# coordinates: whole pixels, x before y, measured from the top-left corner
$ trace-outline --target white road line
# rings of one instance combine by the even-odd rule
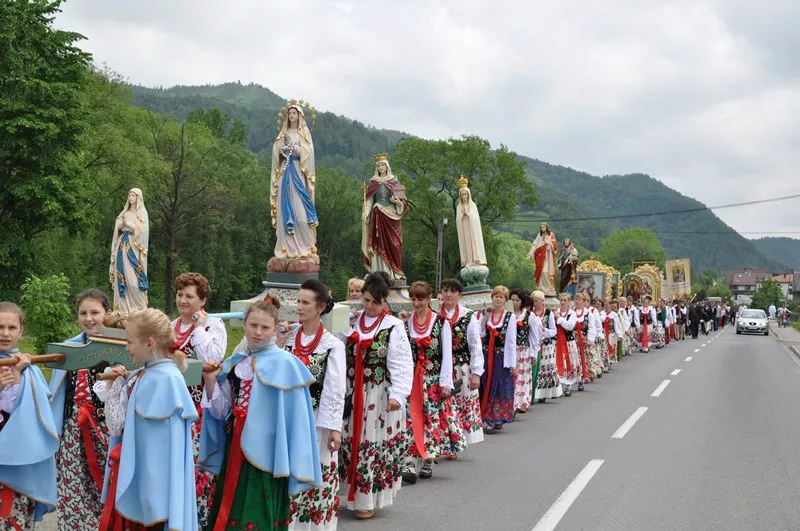
[[[695,349],[694,352],[697,353],[699,352],[699,348],[697,349]]]
[[[704,347],[706,347],[706,343],[703,343],[701,346],[701,348]]]
[[[688,357],[684,360],[687,362],[691,361],[692,359],[692,357]]]
[[[647,407],[639,407],[620,427],[611,437],[617,439],[622,439],[634,425],[644,414],[648,409]]]
[[[681,371],[681,369],[676,369],[671,372],[672,377],[673,376],[678,375]]]
[[[651,397],[659,397],[669,384],[670,384],[671,380],[664,380],[655,390],[651,395]]]
[[[592,459],[580,472],[572,482],[567,487],[534,527],[532,531],[553,531],[568,510],[588,484],[589,482],[603,464],[605,460],[599,459]]]

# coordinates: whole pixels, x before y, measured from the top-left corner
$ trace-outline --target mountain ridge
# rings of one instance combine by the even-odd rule
[[[775,251],[766,253],[722,221],[701,202],[679,193],[649,175],[639,174],[597,176],[520,154],[520,159],[524,160],[540,200],[534,209],[520,212],[518,221],[501,228],[529,240],[534,237],[541,219],[566,220],[555,222],[553,228],[560,237],[570,237],[584,247],[596,252],[605,237],[612,231],[638,226],[654,230],[670,258],[691,257],[696,272],[702,269],[712,269],[721,272],[745,266],[781,271],[789,268]],[[286,101],[262,85],[231,82],[218,85],[154,88],[131,86],[135,104],[183,120],[196,108],[214,108],[244,122],[248,137],[248,147],[262,159],[269,153],[276,133],[275,116]],[[342,169],[352,177],[363,179],[373,155],[382,152],[391,152],[392,145],[405,136],[414,136],[400,131],[379,128],[329,112],[318,112],[314,138],[317,164]],[[694,212],[597,220],[579,219],[656,212],[683,211],[690,209],[704,209]]]

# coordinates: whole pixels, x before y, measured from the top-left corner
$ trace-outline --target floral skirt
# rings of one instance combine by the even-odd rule
[[[606,362],[610,367],[610,364],[617,362],[617,336],[615,332],[610,332],[607,341],[607,347],[606,351],[607,357]]]
[[[204,528],[208,522],[210,508],[213,502],[213,496],[215,488],[215,477],[212,473],[195,466],[195,482],[197,503],[198,523],[199,528]],[[198,419],[193,423],[191,428],[194,460],[196,463],[200,445],[200,436],[202,428],[202,418],[203,414],[199,402],[195,402],[198,414]],[[189,388],[190,392],[194,388]]]
[[[288,490],[288,477],[274,478],[271,473],[260,470],[253,466],[246,458],[242,460],[234,495],[225,527],[226,531],[287,530],[290,523],[290,506]],[[230,455],[232,437],[228,436],[226,443],[225,453],[221,470],[216,479],[216,491],[222,494],[225,490],[225,477]],[[221,495],[214,499],[208,513],[208,521],[204,528],[208,531],[212,531],[219,515],[223,496]]]
[[[355,411],[344,421],[340,457],[340,476],[344,485],[344,496],[348,497],[347,505],[348,509],[359,511],[373,510],[391,506],[401,487],[403,459],[408,445],[406,430],[405,409],[386,413],[388,398],[387,388],[389,383],[385,381],[379,384],[367,382],[365,386],[365,395],[360,444],[354,456],[352,446],[352,422]],[[349,469],[352,458],[356,460],[354,480],[354,501],[349,501]],[[348,381],[348,391],[352,390],[352,381]]]
[[[465,436],[465,440],[463,444],[455,444],[451,442],[450,448],[446,451],[450,453],[455,453],[464,450],[467,444],[474,444],[484,441],[484,436],[480,411],[480,397],[478,389],[470,390],[470,382],[471,372],[468,364],[454,366],[454,381],[459,379],[462,383],[461,391],[455,396],[455,407],[458,415],[460,427]]]
[[[556,363],[555,342],[553,340],[548,344],[542,343],[541,348],[541,359],[535,394],[535,399],[551,399],[560,397],[563,393],[557,371]]]
[[[481,378],[480,390],[481,404],[487,403],[482,415],[483,422],[488,424],[509,423],[513,421],[514,413],[514,404],[515,382],[510,369],[504,367],[504,357],[502,351],[493,355],[492,380],[488,381],[489,366],[487,366]],[[488,364],[488,355],[484,358]]]
[[[585,339],[584,344],[585,354],[587,362],[587,370],[592,378],[595,378],[603,372],[603,361],[602,363],[600,348],[596,342],[591,342],[587,339]]]
[[[290,498],[290,510],[292,521],[289,527],[289,531],[334,531],[337,526],[339,511],[339,487],[338,452],[330,452],[327,445],[330,431],[324,428],[317,427],[316,431],[319,445],[319,451],[322,468],[322,487],[307,490]]]
[[[0,530],[33,531],[35,522],[35,502],[26,496],[13,492],[11,499],[10,515],[4,517],[0,517]],[[5,498],[8,492],[4,486],[0,485],[0,514],[5,514],[9,509],[3,506]]]
[[[527,409],[531,404],[533,393],[532,365],[535,365],[536,361],[532,356],[530,347],[526,346],[517,346],[517,375],[515,383],[515,387],[514,406],[515,410],[520,409]]]
[[[99,528],[103,507],[100,489],[92,477],[84,448],[83,435],[77,423],[79,407],[75,405],[70,416],[65,420],[59,449],[56,455],[58,507],[57,530],[62,531],[95,531]],[[95,454],[102,474],[107,459],[108,437],[105,424],[97,422],[101,434],[91,433]]]
[[[424,420],[425,453],[429,459],[437,458],[443,453],[454,453],[466,449],[466,438],[460,425],[459,417],[452,398],[442,398],[438,374],[425,374],[424,379],[424,402],[423,406]],[[407,401],[407,439],[409,446],[408,452],[410,456],[421,457],[415,441],[410,412],[410,402]]]
[[[559,382],[566,385],[570,385],[580,381],[582,369],[580,354],[575,340],[567,341],[567,349],[566,356],[569,358],[561,360],[562,372],[559,376]],[[563,355],[565,354],[560,354],[556,350],[556,356]]]
[[[652,346],[658,348],[665,346],[665,329],[662,323],[657,321],[655,325],[652,328],[651,338],[650,338]]]

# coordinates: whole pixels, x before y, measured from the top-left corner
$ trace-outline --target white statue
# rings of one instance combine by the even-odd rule
[[[459,202],[456,211],[456,222],[462,267],[474,265],[487,265],[484,243],[480,218],[476,204],[473,202],[467,179],[462,176],[459,180]]]
[[[109,273],[113,294],[113,307],[123,319],[135,311],[147,309],[147,292],[149,288],[149,281],[147,273],[147,258],[149,239],[149,221],[141,190],[133,187],[129,192],[125,207],[116,219],[112,243],[111,257]]]
[[[269,270],[273,272],[284,272],[290,269],[297,273],[316,273],[319,269],[316,242],[317,212],[315,206],[315,191],[316,185],[314,144],[303,110],[304,101],[292,101],[280,114],[281,129],[273,145],[271,180],[271,205],[272,223],[276,231],[275,257],[269,261]]]

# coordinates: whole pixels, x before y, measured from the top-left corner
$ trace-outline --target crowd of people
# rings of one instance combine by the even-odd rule
[[[544,293],[496,286],[491,292],[491,304],[477,312],[461,304],[463,289],[459,280],[446,279],[436,292],[425,282],[414,282],[408,292],[414,310],[393,315],[386,306],[392,282],[383,272],[350,283],[350,298],[359,297],[362,309],[351,316],[350,330],[336,335],[324,329],[321,318],[334,307],[329,287],[310,279],[298,290],[298,323],[279,321],[280,301],[269,298],[250,305],[244,316],[244,340],[226,359],[227,333],[223,321],[204,312],[211,286],[202,274],[184,273],[173,282],[179,318],[171,321],[159,310],[147,309],[128,316],[126,349],[140,368],[131,372],[120,366],[53,372],[49,384],[31,358],[17,349],[25,319],[14,303],[0,303],[0,416],[0,446],[17,449],[0,456],[0,528],[30,531],[45,512],[58,510],[58,530],[191,529],[260,529],[335,530],[341,504],[363,521],[394,502],[401,488],[431,477],[441,460],[456,461],[463,452],[547,400],[564,399],[603,378],[625,355],[662,348],[671,343],[726,324],[727,309],[646,297],[638,304],[630,298],[605,300],[563,293],[556,308],[549,308]],[[111,310],[108,297],[94,288],[79,295],[75,306],[82,333],[66,341],[84,343],[102,332],[104,320]],[[182,374],[188,359],[201,360],[206,366],[201,385],[188,388]],[[435,292],[440,310],[430,308]]]

